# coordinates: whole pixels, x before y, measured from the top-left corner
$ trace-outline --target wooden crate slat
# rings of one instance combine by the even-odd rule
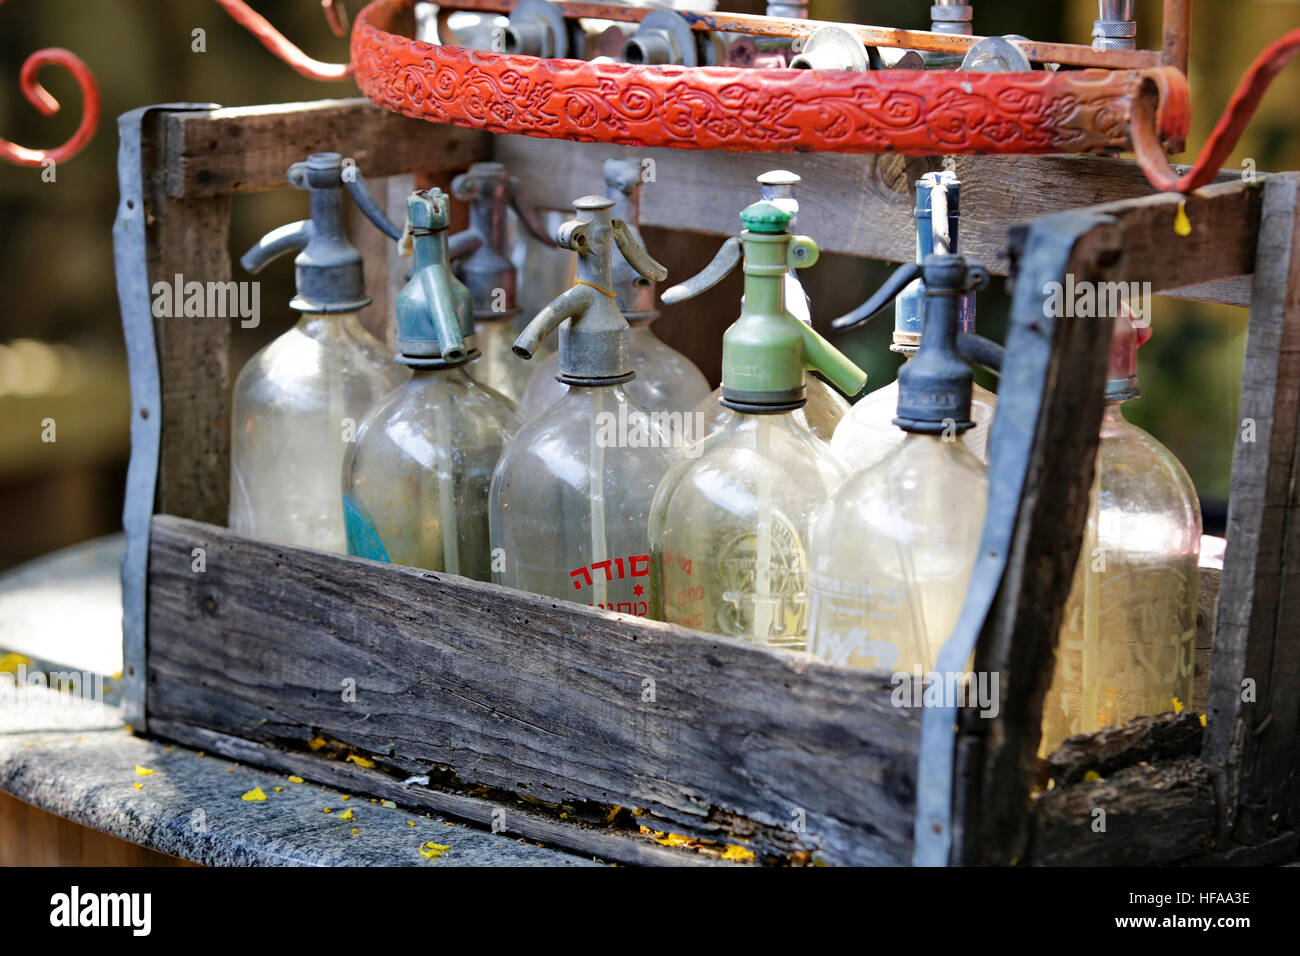
[[[825,665],[656,622],[609,614],[469,580],[252,541],[219,528],[164,515],[154,519],[149,584],[149,719],[201,726],[259,743],[301,746],[314,735],[339,741],[404,771],[415,765],[450,767],[465,785],[488,785],[551,802],[582,800],[642,809],[682,832],[749,843],[778,853],[808,851],[830,863],[903,863],[909,859],[920,714],[893,706],[887,677]],[[191,571],[194,547],[205,548],[206,572]],[[356,704],[343,701],[343,680],[356,680]]]
[[[1249,317],[1237,440],[1234,450],[1224,570],[1220,583],[1214,657],[1212,662],[1205,757],[1217,770],[1224,829],[1246,842],[1259,842],[1285,823],[1274,815],[1294,813],[1300,792],[1297,734],[1300,717],[1300,515],[1296,491],[1300,450],[1300,237],[1296,213],[1300,198],[1300,173],[1271,177],[1265,184],[1252,309]],[[1244,701],[1246,680],[1254,682],[1255,700]]]
[[[171,116],[163,187],[170,196],[195,198],[285,187],[287,167],[314,152],[333,151],[353,159],[366,177],[380,177],[403,173],[463,168],[490,155],[490,133],[426,123],[387,112],[363,98],[218,109],[205,114],[179,114]]]
[[[1213,781],[1208,767],[1196,757],[1184,757],[1172,761],[1128,767],[1103,780],[1044,792],[1037,799],[1032,863],[1036,865],[1073,866],[1150,866],[1180,861],[1211,849],[1216,822]]]
[[[495,155],[520,181],[522,193],[530,203],[543,208],[566,208],[572,199],[600,189],[602,163],[609,157],[652,159],[654,180],[641,194],[641,224],[717,235],[739,230],[738,210],[759,196],[755,176],[772,168],[785,167],[801,175],[799,224],[826,251],[893,261],[911,261],[915,252],[913,185],[922,173],[940,168],[939,157],[921,158],[892,155],[797,154],[790,155],[717,153],[590,144],[576,150],[566,141],[504,135],[494,138]],[[1152,188],[1135,162],[1084,156],[958,156],[955,169],[962,181],[960,249],[999,275],[1008,274],[1007,231],[1011,225],[1061,211],[1148,196]],[[1240,194],[1241,174],[1225,169],[1218,183],[1189,197],[1187,213],[1195,228],[1191,237],[1178,237],[1171,227],[1157,235],[1129,267],[1132,280],[1155,282],[1154,291],[1169,290],[1181,296],[1246,305],[1247,282],[1202,283],[1250,274],[1254,258],[1253,228],[1257,221],[1258,198]],[[1163,216],[1168,203],[1155,203]]]
[[[230,447],[229,368],[230,324],[228,319],[179,315],[154,319],[162,399],[162,429],[156,500],[156,509],[197,519],[225,523],[228,507]],[[167,151],[169,126],[178,115],[207,116],[208,112],[180,113],[150,113],[141,129],[145,188],[147,261],[151,291],[159,281],[172,289],[179,275],[181,282],[229,282],[233,276],[229,250],[230,198],[224,195],[174,197],[166,194],[148,171]]]
[[[1063,608],[1070,589],[1085,526],[1103,406],[1102,393],[1113,323],[1071,314],[1045,316],[1046,285],[1072,272],[1080,282],[1094,279],[1098,263],[1116,254],[1125,238],[1117,221],[1088,212],[1046,216],[1026,229],[1012,310],[1013,320],[1007,343],[1008,354],[1023,360],[1003,366],[1002,394],[1017,396],[1009,409],[1005,399],[991,433],[990,515],[1008,506],[1015,509],[1011,537],[1000,543],[1005,564],[997,589],[997,601],[984,623],[975,655],[975,670],[999,675],[1001,709],[996,719],[986,720],[969,711],[961,716],[961,735],[968,741],[957,757],[964,782],[966,823],[955,855],[968,862],[1005,863],[1025,856],[1029,832],[1029,799],[1035,773],[1043,699],[1048,688]],[[1011,484],[1007,469],[998,465],[1025,442],[1026,435],[1033,435],[1022,483]],[[1042,382],[1025,382],[1023,378],[1047,362]],[[989,552],[992,542],[987,521],[982,549]],[[1004,502],[1008,495],[1019,495],[1013,506]],[[1047,358],[1029,358],[1048,350]]]

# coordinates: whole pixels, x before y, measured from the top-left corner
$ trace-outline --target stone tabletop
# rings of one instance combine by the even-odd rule
[[[137,737],[124,724],[115,702],[115,676],[120,669],[120,589],[117,576],[125,539],[115,535],[61,551],[0,575],[0,670],[16,676],[59,672],[76,678],[76,693],[60,693],[37,686],[15,691],[13,680],[0,674],[0,790],[68,819],[155,850],[207,865],[351,865],[592,866],[596,861],[421,812],[416,812],[188,749]]]

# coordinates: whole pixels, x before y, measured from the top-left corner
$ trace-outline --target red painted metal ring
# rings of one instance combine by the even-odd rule
[[[396,33],[415,0],[374,0],[356,18],[350,45],[356,80],[365,96],[389,110],[430,121],[541,137],[642,146],[753,151],[897,152],[908,154],[967,153],[1074,153],[1129,150],[1133,108],[1145,87],[1157,90],[1156,131],[1161,142],[1178,143],[1186,136],[1189,115],[1187,81],[1178,69],[1046,71],[1023,73],[960,73],[952,71],[816,71],[714,67],[638,66],[496,54],[428,44]]]

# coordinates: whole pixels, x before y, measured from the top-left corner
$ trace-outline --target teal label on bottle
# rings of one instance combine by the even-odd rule
[[[367,557],[372,560],[391,563],[390,558],[381,540],[372,525],[349,495],[344,495],[342,501],[345,521],[348,555]]]

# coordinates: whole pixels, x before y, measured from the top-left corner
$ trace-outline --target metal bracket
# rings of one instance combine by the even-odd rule
[[[148,113],[206,111],[219,108],[218,104],[174,103],[145,107],[122,114],[118,119],[120,144],[118,157],[119,203],[113,228],[115,273],[130,375],[131,411],[131,446],[123,514],[127,545],[122,565],[123,637],[122,707],[125,721],[138,731],[146,727],[146,647],[147,581],[151,520],[153,515],[161,444],[162,417],[161,382],[152,311],[152,301],[146,256],[146,213],[142,161],[143,124]]]
[[[956,628],[940,650],[935,670],[939,674],[964,673],[981,634],[992,613],[1011,550],[1047,385],[1058,323],[1044,308],[1048,282],[1062,282],[1078,239],[1109,218],[1089,213],[1068,212],[1049,216],[1032,223],[1018,267],[999,391],[1000,400],[990,439],[989,451],[992,467],[986,516],[977,559]],[[954,842],[953,796],[958,707],[946,703],[923,710],[912,864],[919,866],[945,866],[952,862]]]

